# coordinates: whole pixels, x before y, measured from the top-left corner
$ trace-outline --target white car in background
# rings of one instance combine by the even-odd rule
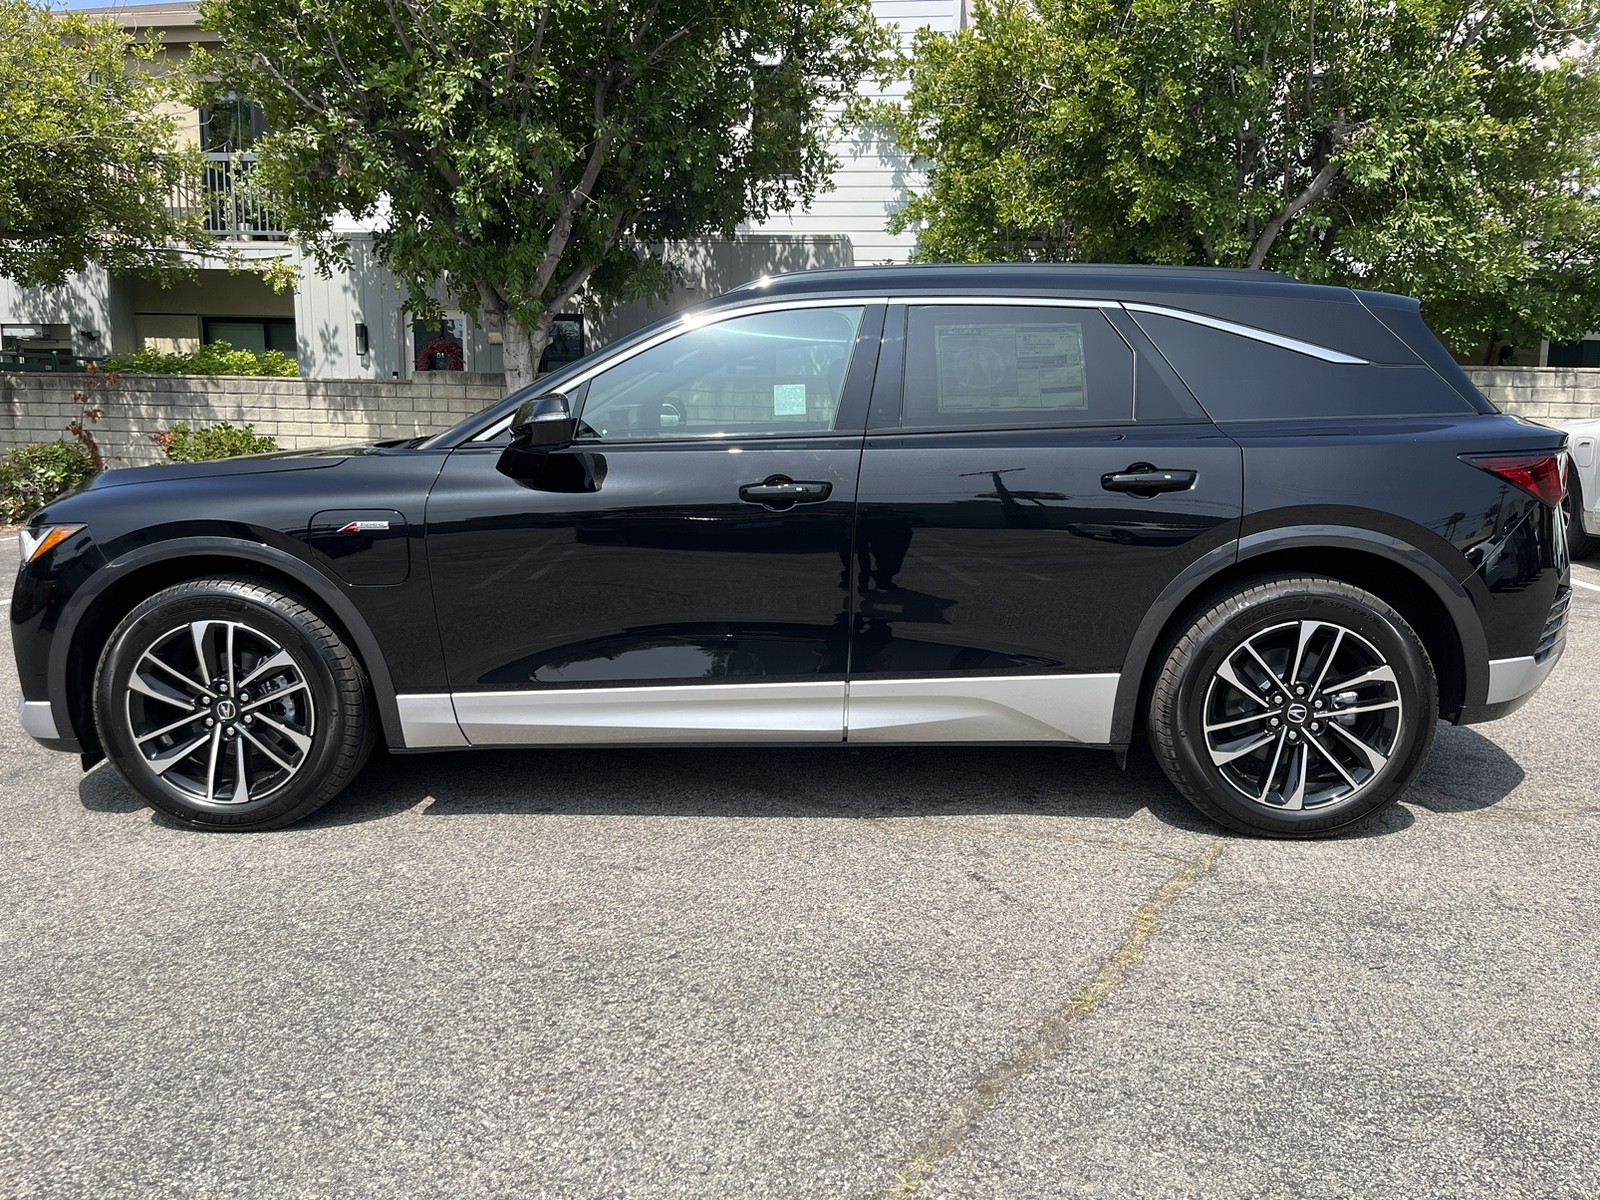
[[[1575,561],[1600,551],[1600,418],[1573,422],[1551,423],[1569,434],[1568,448],[1570,460],[1564,505],[1568,518],[1569,547],[1571,558]]]

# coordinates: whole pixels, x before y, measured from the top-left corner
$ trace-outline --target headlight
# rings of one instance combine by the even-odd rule
[[[25,529],[19,531],[18,535],[22,564],[26,565],[67,540],[86,527],[81,524],[43,526],[35,530]]]

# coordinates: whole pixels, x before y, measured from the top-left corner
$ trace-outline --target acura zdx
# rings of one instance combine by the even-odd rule
[[[1396,800],[1425,763],[1437,721],[1486,722],[1522,705],[1561,657],[1569,589],[1563,505],[1564,434],[1497,412],[1425,326],[1414,300],[1241,271],[1035,266],[860,268],[768,278],[628,336],[450,429],[425,439],[106,472],[28,521],[11,609],[24,729],[45,746],[109,762],[153,807],[197,828],[265,829],[305,817],[349,784],[372,749],[723,744],[1066,744],[1122,751],[1144,737],[1179,792],[1223,825],[1254,834],[1313,837],[1348,828]]]

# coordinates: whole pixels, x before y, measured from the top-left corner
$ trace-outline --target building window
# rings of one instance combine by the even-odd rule
[[[268,127],[262,108],[230,92],[213,103],[200,109],[200,137],[202,149],[209,153],[239,153],[249,151],[267,131]]]
[[[225,342],[237,349],[247,349],[258,354],[271,350],[277,350],[292,357],[297,355],[297,341],[294,320],[285,318],[204,318],[202,333],[202,343]]]
[[[552,325],[550,341],[542,354],[538,369],[539,373],[543,374],[580,359],[584,354],[584,323],[582,314],[562,314],[555,318]]]
[[[1581,340],[1564,342],[1553,342],[1549,345],[1547,365],[1554,367],[1600,367],[1600,339],[1586,338]]]
[[[467,370],[467,349],[465,341],[465,318],[455,316],[448,316],[441,319],[414,319],[412,325],[414,364],[416,371]]]

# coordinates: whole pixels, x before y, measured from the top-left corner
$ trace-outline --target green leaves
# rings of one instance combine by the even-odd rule
[[[54,285],[94,261],[114,271],[171,272],[179,266],[168,244],[209,245],[197,212],[175,217],[169,205],[176,186],[198,174],[197,158],[176,146],[172,119],[160,107],[173,96],[171,86],[150,74],[156,48],[132,39],[114,22],[52,11],[28,0],[0,0],[0,147],[0,274],[26,285]]]
[[[97,469],[90,451],[83,446],[59,440],[12,448],[0,456],[0,523],[19,524],[31,514],[62,495],[81,486],[96,474]]]
[[[244,455],[270,453],[278,450],[279,446],[271,436],[256,434],[252,423],[236,427],[227,421],[194,429],[183,422],[167,430],[150,436],[162,452],[167,462],[181,463],[208,461]]]
[[[412,307],[428,312],[441,279],[459,306],[505,328],[511,370],[514,335],[526,328],[542,340],[552,315],[580,299],[599,309],[664,289],[663,242],[725,231],[809,199],[827,182],[833,116],[889,47],[865,0],[745,0],[721,4],[704,0],[315,0],[203,0],[202,20],[222,37],[202,67],[217,83],[258,100],[276,131],[259,149],[287,218],[328,259],[341,253],[331,222],[341,209],[380,221],[376,251],[408,287]]]
[[[931,164],[929,188],[902,212],[899,224],[919,231],[919,255],[929,259],[1029,258],[1264,266],[1311,279],[1422,295],[1430,321],[1461,349],[1504,338],[1525,344],[1600,326],[1600,207],[1592,191],[1600,132],[1600,82],[1589,46],[1600,37],[1600,14],[1577,0],[1397,0],[1391,5],[1270,0],[1195,5],[1191,0],[978,0],[973,27],[951,39],[926,33],[916,40],[907,106],[891,116],[902,144]]]
[[[108,358],[103,367],[109,372],[169,375],[200,375],[294,377],[300,373],[296,359],[278,350],[267,350],[259,353],[245,348],[235,348],[229,342],[219,340],[205,344],[190,352],[166,352],[148,348]]]

